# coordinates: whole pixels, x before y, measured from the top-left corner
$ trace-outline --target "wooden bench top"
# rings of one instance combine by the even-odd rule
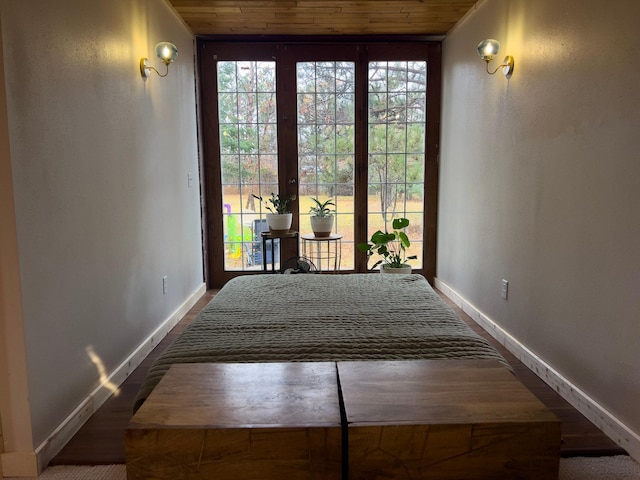
[[[352,424],[362,422],[382,424],[415,423],[438,424],[461,424],[503,422],[556,422],[556,417],[507,369],[494,360],[403,360],[399,361],[372,361],[338,362],[338,369],[348,421]]]
[[[341,426],[335,364],[331,362],[310,363],[246,363],[214,364],[174,364],[135,415],[128,428],[146,428],[150,426],[211,428]]]

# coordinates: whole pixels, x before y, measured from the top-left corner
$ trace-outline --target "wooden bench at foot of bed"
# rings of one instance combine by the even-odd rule
[[[378,478],[422,480],[471,479],[558,479],[560,423],[506,368],[492,360],[405,360],[305,363],[189,364],[173,365],[130,422],[125,441],[128,480],[153,479],[334,480],[372,480]],[[340,418],[340,399],[345,409]]]
[[[174,364],[131,420],[126,432],[125,445],[128,480],[156,479],[173,480],[309,480],[340,480],[342,467],[341,450],[341,422],[335,362],[312,363],[181,364]]]
[[[493,360],[421,360],[417,361],[355,362],[337,363],[348,425],[348,450],[349,480],[369,480],[379,478],[434,480],[505,479],[557,480],[558,476],[561,431],[559,421],[511,372]]]

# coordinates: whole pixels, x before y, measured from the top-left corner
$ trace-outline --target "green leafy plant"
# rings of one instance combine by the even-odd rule
[[[331,215],[335,211],[328,207],[336,205],[331,198],[324,202],[320,202],[317,198],[310,198],[316,204],[310,208],[310,213],[317,217],[327,217]]]
[[[374,233],[368,243],[361,243],[357,245],[359,251],[366,252],[368,260],[372,255],[378,255],[382,258],[376,262],[371,268],[372,269],[383,263],[389,266],[389,268],[399,268],[406,264],[408,260],[418,259],[416,255],[406,256],[406,250],[410,245],[410,241],[404,230],[409,224],[408,218],[397,218],[392,221],[393,232],[386,232],[379,230]]]
[[[272,213],[282,214],[287,213],[291,213],[288,207],[290,202],[294,201],[297,195],[293,194],[286,196],[282,196],[279,194],[271,193],[271,197],[263,200],[263,197],[258,195],[252,194],[252,196],[262,202],[267,210]]]

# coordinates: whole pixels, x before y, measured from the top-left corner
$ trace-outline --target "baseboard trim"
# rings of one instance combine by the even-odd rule
[[[635,461],[640,461],[640,436],[633,431],[582,390],[572,383],[523,344],[484,314],[447,284],[435,277],[435,287],[439,290],[458,306],[486,331],[574,407],[621,447],[625,449]]]
[[[135,369],[206,292],[206,285],[203,283],[144,341],[118,366],[112,371],[108,377],[85,398],[74,410],[34,452],[37,459],[38,472],[42,472],[48,464],[62,449],[82,426],[128,377]],[[28,473],[12,472],[12,476],[33,476],[31,468]],[[4,475],[10,474],[7,471]]]

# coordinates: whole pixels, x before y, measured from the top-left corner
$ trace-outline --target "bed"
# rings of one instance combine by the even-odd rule
[[[288,275],[267,274],[239,277],[229,281],[183,332],[152,365],[135,401],[134,411],[139,408],[173,363],[282,362],[308,362],[417,359],[494,359],[509,367],[506,361],[492,345],[469,328],[434,291],[423,276],[415,274],[407,275],[352,274],[332,275]]]

